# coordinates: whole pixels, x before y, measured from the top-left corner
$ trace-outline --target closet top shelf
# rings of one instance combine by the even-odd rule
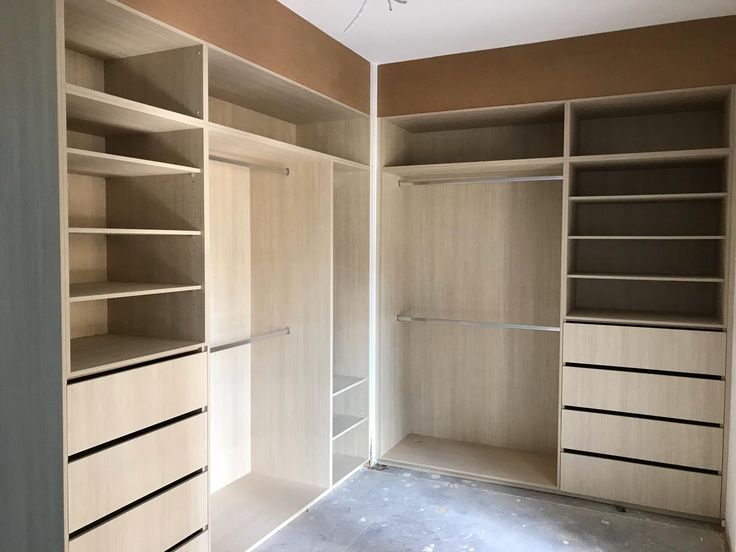
[[[536,176],[561,176],[563,169],[563,158],[559,157],[551,158],[519,159],[435,164],[394,166],[384,166],[384,172],[397,176],[407,181],[418,180],[447,179],[466,178]]]
[[[141,132],[153,133],[203,128],[203,121],[192,117],[98,91],[66,83],[66,94],[67,116],[73,129],[93,134],[110,135]]]
[[[576,167],[615,166],[633,166],[642,164],[692,162],[714,160],[727,158],[730,152],[729,148],[713,148],[711,149],[685,150],[669,151],[659,151],[639,153],[606,154],[596,155],[574,156],[570,158],[570,162]]]
[[[337,170],[348,171],[368,171],[370,166],[363,164],[276,140],[211,122],[208,126],[210,142],[210,155],[231,160],[273,166],[281,169],[286,162],[312,161],[319,160],[333,162]]]
[[[76,174],[103,177],[136,177],[187,174],[195,174],[201,172],[199,168],[185,166],[111,154],[72,148],[67,148],[68,172]]]

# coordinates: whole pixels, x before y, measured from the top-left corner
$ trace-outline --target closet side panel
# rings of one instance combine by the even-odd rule
[[[63,80],[56,63],[63,63],[63,30],[56,27],[63,16],[63,5],[53,0],[30,2],[22,0],[4,0],[0,5],[0,121],[0,164],[3,174],[0,190],[0,223],[3,233],[0,243],[0,281],[3,287],[0,303],[0,340],[4,355],[0,363],[0,433],[3,451],[0,455],[0,525],[3,550],[65,551],[64,450],[64,347],[62,299],[67,294],[61,229],[66,229],[66,214],[60,215],[60,203],[65,204],[64,162],[58,153],[65,148],[60,130],[64,115],[58,92]]]
[[[208,284],[209,344],[214,347],[249,338],[251,334],[251,283],[250,260],[251,254],[250,221],[250,169],[219,162],[210,162]],[[210,393],[209,413],[210,425],[210,483],[212,493],[249,473],[251,469],[251,345],[210,353],[209,381]]]
[[[292,329],[289,335],[257,342],[252,345],[252,404],[253,470],[270,476],[326,487],[330,485],[332,322],[333,245],[332,240],[332,168],[329,162],[290,163],[290,176],[254,169],[251,174],[252,236],[252,326],[255,336],[286,327]]]

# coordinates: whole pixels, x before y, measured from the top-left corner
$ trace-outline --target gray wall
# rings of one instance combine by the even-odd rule
[[[0,0],[0,549],[15,552],[62,551],[64,542],[62,378],[61,345],[58,127],[56,56],[56,0]]]

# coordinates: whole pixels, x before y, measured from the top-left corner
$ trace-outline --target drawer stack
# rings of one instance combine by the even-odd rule
[[[71,383],[68,387],[68,517],[70,537],[69,552],[106,551],[139,551],[162,552],[181,544],[180,550],[206,550],[206,538],[208,489],[206,472],[207,460],[207,353],[200,353]]]
[[[714,518],[721,517],[721,476],[723,456],[724,386],[726,343],[725,333],[675,329],[579,324],[567,323],[564,328],[562,393],[560,486],[563,491],[617,502]]]

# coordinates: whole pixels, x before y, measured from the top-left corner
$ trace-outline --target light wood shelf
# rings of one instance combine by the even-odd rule
[[[71,377],[78,377],[150,361],[197,350],[203,347],[204,343],[190,341],[150,338],[146,337],[110,334],[105,334],[79,338],[71,340]]]
[[[202,172],[198,168],[122,156],[86,150],[67,148],[68,172],[75,174],[103,177],[131,177],[160,176],[186,174],[196,174]]]
[[[102,300],[139,296],[196,291],[203,289],[201,285],[162,284],[150,283],[117,282],[94,282],[90,283],[70,284],[70,302],[76,302]]]
[[[346,159],[323,153],[237,129],[214,123],[209,123],[208,127],[210,150],[210,155],[241,162],[259,164],[280,168],[284,168],[284,162],[310,161],[321,160],[333,162],[337,170],[351,170],[368,171],[370,166]]]
[[[726,236],[720,235],[716,236],[710,235],[704,235],[700,236],[694,235],[685,236],[659,235],[648,235],[644,236],[640,235],[635,236],[619,235],[614,236],[580,235],[572,235],[568,237],[571,240],[725,240]]]
[[[674,163],[726,159],[730,153],[729,148],[712,148],[710,149],[663,151],[636,153],[608,154],[575,156],[570,158],[570,163],[576,167],[615,166],[626,166],[656,163]]]
[[[562,175],[563,165],[563,159],[558,157],[549,158],[519,159],[472,162],[445,163],[416,165],[386,166],[383,170],[387,173],[405,180],[422,180],[458,178],[469,178],[513,176],[531,176],[540,175],[555,176]]]
[[[332,479],[333,485],[336,485],[356,471],[368,462],[368,458],[358,457],[344,454],[334,453],[333,456],[333,464]]]
[[[366,382],[368,378],[351,376],[333,375],[333,397],[337,396]]]
[[[363,423],[367,421],[367,418],[358,416],[339,414],[334,413],[333,416],[333,426],[332,435],[333,440],[336,439],[349,432]]]
[[[109,235],[163,236],[201,236],[201,231],[189,230],[148,229],[114,228],[97,228],[75,227],[70,227],[68,230],[70,234],[86,234]]]
[[[240,552],[253,549],[305,510],[325,493],[327,489],[287,480],[274,478],[256,473],[250,473],[211,495],[210,502],[210,530],[212,549],[221,552]]]
[[[723,192],[714,192],[710,193],[675,193],[628,195],[582,196],[570,196],[570,201],[576,203],[613,203],[636,202],[664,202],[712,200],[725,199],[727,194]]]
[[[538,488],[556,488],[556,457],[554,453],[547,454],[497,447],[439,438],[410,434],[379,459],[381,463],[399,467],[419,469],[453,476],[468,477],[495,482],[504,482]]]
[[[711,276],[683,275],[651,274],[615,274],[593,273],[573,273],[566,276],[570,279],[588,279],[611,280],[653,281],[672,282],[719,283],[724,282],[724,278]]]
[[[69,127],[93,134],[110,135],[129,133],[155,133],[202,128],[204,124],[202,120],[98,91],[67,83],[66,88],[66,104]]]
[[[708,329],[724,329],[724,324],[714,316],[689,314],[645,311],[583,308],[577,308],[570,311],[566,317],[566,321],[573,321],[607,323],[639,325],[654,325],[666,327],[678,327]]]

